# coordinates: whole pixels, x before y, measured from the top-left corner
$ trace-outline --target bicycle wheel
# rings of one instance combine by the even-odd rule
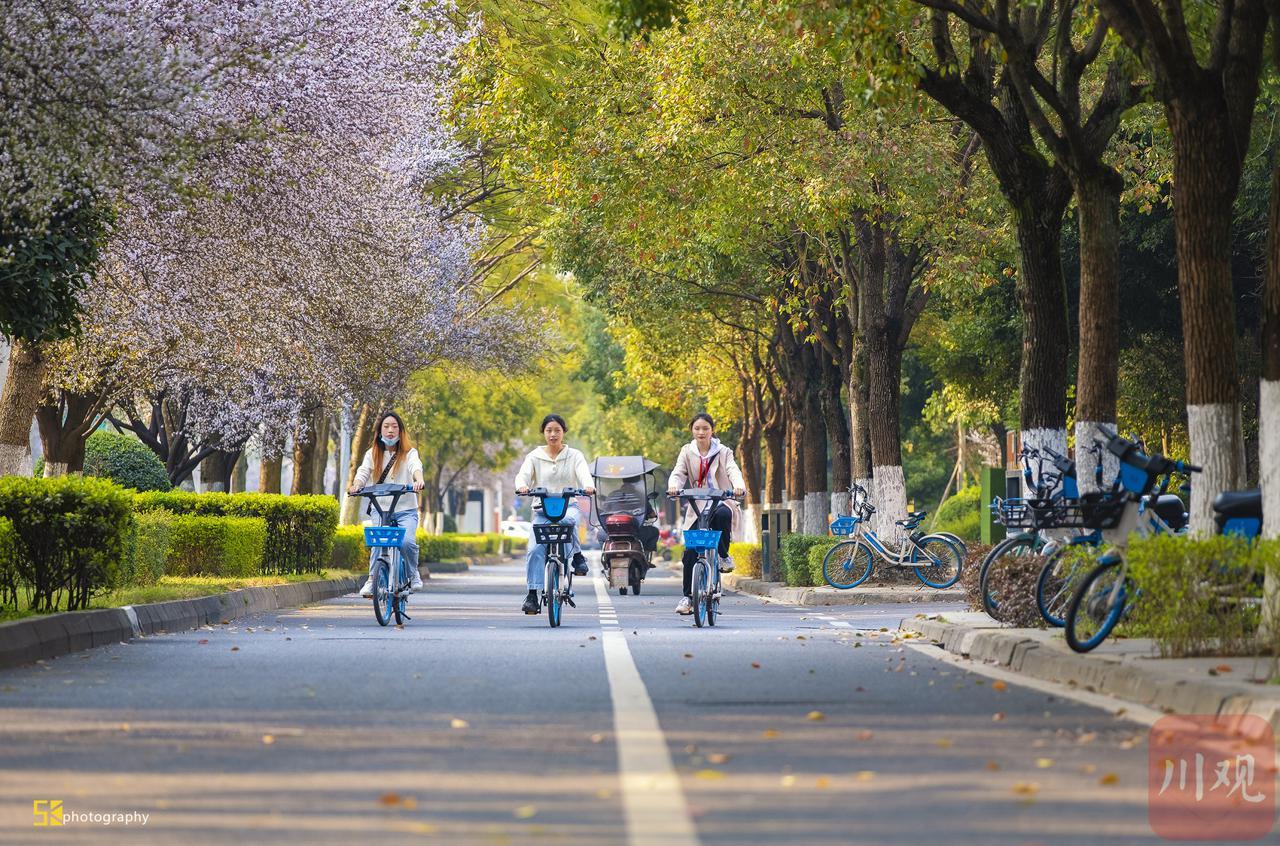
[[[871,549],[858,540],[846,540],[838,543],[830,548],[824,557],[822,567],[823,576],[829,586],[839,589],[849,589],[859,585],[869,578],[873,570],[874,555]]]
[[[984,611],[995,620],[1004,622],[999,610],[999,598],[991,588],[991,575],[994,568],[1001,566],[1000,562],[1007,563],[1021,557],[1035,554],[1043,546],[1043,542],[1039,536],[1022,534],[1003,540],[992,549],[984,560],[980,571],[979,586]]]
[[[547,604],[548,622],[551,627],[559,627],[561,623],[560,565],[558,561],[549,557],[545,567],[544,582],[544,590],[546,594]]]
[[[1123,577],[1120,558],[1116,557],[1102,562],[1083,578],[1068,607],[1065,617],[1064,631],[1068,645],[1076,652],[1088,652],[1101,644],[1112,631],[1123,615],[1130,590],[1127,578]]]
[[[1037,579],[1036,594],[1037,607],[1042,617],[1049,625],[1059,628],[1064,627],[1067,608],[1079,585],[1081,578],[1089,572],[1090,565],[1073,556],[1065,555],[1072,546],[1063,546],[1048,557]]]
[[[928,535],[917,542],[927,559],[914,567],[914,572],[923,584],[932,588],[941,589],[951,587],[959,580],[963,563],[963,553],[950,541],[937,535]],[[920,551],[913,551],[913,560],[919,559]]]
[[[404,561],[398,549],[394,552],[395,564],[391,569],[395,576],[391,583],[395,586],[392,590],[393,598],[393,608],[396,625],[402,625],[407,616],[405,612],[405,605],[407,601],[407,596],[401,593],[401,589],[407,582],[404,572]]]
[[[386,626],[390,623],[393,616],[394,597],[390,585],[390,562],[384,557],[380,557],[377,562],[374,577],[374,607],[376,619],[380,625]]]
[[[710,574],[709,579],[710,583],[706,598],[706,617],[708,625],[715,627],[717,618],[720,588],[720,575],[718,571],[719,562],[715,561],[709,569]]]
[[[692,575],[692,603],[694,620],[697,627],[704,627],[706,623],[706,596],[709,591],[709,568],[705,557],[700,557],[695,564]]]

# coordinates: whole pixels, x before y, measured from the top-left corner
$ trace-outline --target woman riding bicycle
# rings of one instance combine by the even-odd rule
[[[682,447],[668,480],[668,492],[673,495],[686,486],[700,488],[732,489],[736,497],[744,494],[745,482],[731,449],[714,437],[714,420],[705,412],[694,416],[690,424],[693,440]],[[733,571],[733,563],[728,553],[733,525],[737,518],[738,503],[731,502],[718,504],[710,518],[710,527],[721,532],[718,549],[721,573]],[[697,551],[686,549],[683,555],[683,597],[676,609],[677,614],[692,615],[691,594],[692,569],[698,558]],[[686,509],[686,529],[695,528],[696,516],[691,506]]]
[[[381,417],[375,430],[377,434],[372,448],[366,451],[347,493],[355,495],[377,472],[376,484],[394,484],[411,486],[413,491],[421,491],[424,487],[422,463],[416,450],[410,445],[400,417],[395,412],[387,412]],[[397,504],[398,509],[392,516],[392,525],[403,527],[405,531],[401,552],[404,562],[410,569],[412,578],[411,591],[420,590],[423,585],[418,566],[419,547],[415,540],[419,521],[416,492],[402,495]],[[373,574],[375,559],[371,556],[369,578],[359,592],[362,597],[371,597],[373,589]],[[392,496],[378,497],[380,505],[385,509],[391,506]]]
[[[541,430],[547,445],[533,450],[525,458],[515,480],[516,493],[525,494],[530,488],[543,487],[554,494],[566,488],[582,488],[590,495],[594,492],[593,479],[583,453],[563,443],[568,429],[564,419],[556,414],[548,414],[542,421]],[[546,547],[538,545],[531,536],[526,558],[528,592],[522,607],[523,612],[531,615],[539,613],[538,593],[543,587]],[[571,545],[574,575],[583,576],[588,572],[585,558],[581,553],[576,529],[582,515],[575,503],[570,502],[564,516],[559,523],[574,526]],[[533,524],[542,524],[550,522],[540,508],[534,508]]]

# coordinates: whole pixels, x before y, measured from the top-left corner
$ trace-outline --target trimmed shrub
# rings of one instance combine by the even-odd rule
[[[1135,607],[1134,621],[1124,627],[1125,633],[1153,637],[1162,655],[1174,657],[1253,654],[1259,650],[1258,632],[1262,619],[1262,579],[1268,569],[1280,576],[1276,564],[1280,559],[1280,541],[1258,541],[1252,544],[1236,536],[1193,538],[1174,536],[1155,536],[1132,539],[1126,552],[1132,577],[1144,594]]]
[[[326,496],[293,496],[253,493],[194,493],[181,491],[138,493],[135,502],[139,512],[163,508],[178,514],[191,514],[201,516],[255,517],[266,520],[267,538],[261,570],[263,574],[276,574],[316,572],[329,564],[338,518],[339,506],[334,498]]]
[[[96,431],[87,439],[83,475],[107,478],[123,487],[141,491],[169,491],[172,486],[163,463],[152,450],[133,437],[105,431]]]
[[[154,585],[164,576],[172,547],[172,538],[174,514],[165,510],[159,509],[154,511],[142,512],[135,515],[136,528],[130,570],[125,584],[137,586]]]
[[[944,501],[938,510],[930,531],[954,533],[968,543],[980,540],[981,498],[981,490],[979,485],[970,485]]]
[[[16,570],[16,554],[17,535],[12,523],[8,518],[0,517],[0,607],[16,607],[18,586]]]
[[[459,558],[463,555],[461,543],[454,537],[447,535],[428,535],[419,530],[417,539],[420,549],[420,562],[441,562]]]
[[[243,577],[257,574],[267,542],[267,523],[263,518],[211,516],[185,514],[171,517],[171,544],[166,571],[168,575],[182,576],[205,575],[223,577]]]
[[[14,531],[10,572],[10,590],[6,599],[16,605],[18,589],[27,592],[34,611],[74,610],[86,607],[93,596],[119,587],[128,571],[134,527],[130,493],[106,480],[74,476],[52,479],[35,479],[13,476],[0,478],[0,517],[8,518]]]
[[[823,562],[828,551],[839,542],[841,538],[829,537],[811,545],[808,549],[807,558],[810,582],[816,586],[823,586],[827,585],[823,572]]]
[[[809,564],[809,549],[816,544],[824,543],[828,546],[836,541],[832,537],[825,535],[806,535],[793,533],[784,535],[781,540],[781,567],[780,580],[789,586],[814,586],[812,571]]]
[[[458,527],[456,518],[452,515],[445,513],[442,518],[442,534],[458,534]]]
[[[730,543],[730,555],[733,559],[735,567],[733,572],[737,575],[747,578],[757,579],[761,578],[762,558],[762,549],[760,544],[736,543]]]
[[[338,570],[352,570],[364,572],[368,567],[368,551],[364,544],[363,526],[344,525],[336,528],[330,558],[330,568]]]

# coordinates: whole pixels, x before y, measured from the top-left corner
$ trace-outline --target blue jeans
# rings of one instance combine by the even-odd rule
[[[547,547],[537,543],[531,533],[526,559],[527,569],[527,582],[529,590],[541,590],[544,586],[544,571],[547,554]],[[571,564],[573,555],[581,551],[577,533],[577,526],[581,518],[581,513],[576,504],[570,504],[563,518],[559,521],[561,524],[574,526],[574,530],[568,552],[568,556]],[[541,510],[534,509],[532,524],[537,525],[551,523]]]
[[[416,541],[416,534],[419,522],[418,512],[414,508],[393,513],[391,519],[391,524],[405,529],[404,539],[400,548],[403,564],[408,570],[407,574],[412,581],[413,571],[417,571],[419,560],[419,547]],[[372,549],[370,559],[370,579],[374,574],[374,566],[381,549]]]

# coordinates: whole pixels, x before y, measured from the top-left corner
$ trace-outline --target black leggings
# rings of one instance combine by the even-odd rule
[[[729,553],[730,539],[732,524],[732,512],[726,504],[718,503],[710,519],[710,527],[721,532],[718,547],[718,552],[721,558],[727,557]],[[699,554],[695,551],[686,549],[682,557],[683,569],[683,592],[686,597],[691,596],[692,591],[691,584],[693,567]]]

